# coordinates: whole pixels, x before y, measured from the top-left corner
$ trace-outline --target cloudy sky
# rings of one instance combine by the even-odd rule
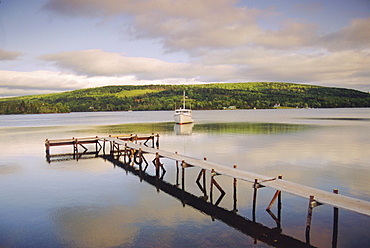
[[[0,97],[48,93],[108,85],[141,84],[188,84],[216,82],[249,82],[262,81],[289,82],[349,88],[370,92],[370,0],[298,0],[294,1],[278,0],[72,0],[1,0],[0,7]]]

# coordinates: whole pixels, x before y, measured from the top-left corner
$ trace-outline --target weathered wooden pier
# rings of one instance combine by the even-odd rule
[[[255,221],[255,213],[257,197],[257,189],[265,187],[269,187],[277,190],[266,209],[280,227],[281,191],[308,199],[308,208],[306,228],[306,241],[309,245],[310,235],[311,220],[314,207],[324,204],[330,205],[334,207],[334,223],[337,223],[334,227],[333,235],[338,232],[338,207],[352,211],[369,216],[370,216],[370,202],[338,194],[338,190],[334,189],[333,192],[326,191],[283,180],[281,175],[274,177],[270,177],[249,172],[237,169],[236,164],[231,167],[210,162],[205,158],[201,159],[179,154],[176,152],[170,152],[159,149],[159,134],[153,134],[148,136],[128,135],[124,135],[76,139],[58,140],[45,140],[46,154],[50,162],[50,147],[54,146],[71,145],[74,147],[73,153],[74,157],[78,159],[82,154],[87,154],[88,152],[84,144],[95,144],[95,152],[96,156],[102,151],[106,155],[106,143],[109,142],[109,154],[112,155],[122,156],[125,160],[128,158],[130,162],[141,165],[144,160],[144,153],[154,154],[155,158],[153,162],[156,168],[156,176],[159,177],[161,169],[164,176],[165,170],[159,159],[166,158],[176,161],[176,165],[181,164],[182,172],[182,184],[184,189],[184,169],[191,167],[199,167],[201,170],[196,181],[201,190],[205,192],[205,170],[211,171],[210,201],[213,205],[213,185],[220,191],[221,195],[214,205],[217,206],[225,193],[221,186],[215,181],[215,176],[220,175],[224,175],[234,178],[234,191],[236,191],[236,180],[240,180],[252,183],[254,191],[253,198],[253,221]],[[276,200],[278,200],[278,218],[270,210]],[[78,149],[79,146],[85,149],[81,154]],[[203,177],[203,186],[199,183]],[[151,147],[147,146],[150,142]],[[138,141],[144,141],[142,144]],[[99,142],[103,142],[102,146]]]
[[[305,198],[310,199],[310,205],[314,206],[316,203],[327,204],[338,208],[342,208],[353,211],[370,216],[370,202],[342,195],[337,194],[291,182],[278,177],[270,177],[249,172],[237,169],[233,167],[229,167],[210,162],[204,159],[200,159],[178,154],[179,153],[165,151],[122,140],[118,138],[110,137],[102,137],[103,141],[107,141],[120,145],[129,149],[133,149],[142,153],[148,153],[155,154],[160,157],[168,158],[180,162],[183,167],[190,166],[196,166],[220,174],[248,182],[253,183],[255,188],[259,188],[265,186],[281,191]]]
[[[205,197],[200,197],[189,192],[179,187],[178,181],[179,177],[179,171],[176,175],[176,183],[170,183],[163,180],[159,180],[157,175],[153,176],[145,172],[143,168],[139,169],[133,166],[129,161],[123,162],[111,155],[103,155],[102,158],[111,162],[114,167],[119,167],[132,174],[140,178],[140,181],[143,181],[155,187],[158,191],[162,191],[180,201],[184,207],[187,205],[211,217],[213,221],[217,219],[223,222],[233,228],[253,238],[256,245],[258,240],[274,247],[281,247],[308,248],[315,247],[293,237],[283,234],[281,228],[273,228],[265,226],[253,220],[251,220],[238,214],[236,207],[236,201],[233,209],[229,210],[207,201]],[[234,200],[236,200],[236,193],[234,190]]]
[[[104,141],[106,139],[97,136],[93,137],[76,138],[74,137],[70,139],[62,139],[52,140],[46,139],[45,141],[46,155],[49,162],[52,157],[56,157],[64,155],[73,155],[73,158],[79,159],[84,155],[93,154],[98,156],[101,150],[105,150],[105,141],[101,146],[100,142]],[[106,138],[116,138],[114,139],[126,142],[132,142],[136,143],[139,141],[144,141],[143,145],[147,146],[148,142],[151,142],[152,147],[159,147],[159,134],[154,135],[154,134],[147,136],[140,136],[131,134],[129,135],[120,135],[110,136]],[[57,154],[51,154],[51,148],[57,146],[73,146],[73,153]],[[95,144],[95,151],[88,151],[88,148],[85,146],[89,144]],[[114,150],[112,146],[110,150]],[[84,149],[81,151],[80,149]]]

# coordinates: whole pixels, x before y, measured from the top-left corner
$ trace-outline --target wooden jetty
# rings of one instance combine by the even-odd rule
[[[370,202],[322,190],[295,183],[275,177],[273,178],[237,169],[233,167],[229,167],[210,162],[209,161],[175,153],[148,147],[135,143],[126,141],[112,137],[102,137],[101,140],[112,142],[124,146],[131,149],[140,150],[145,153],[157,154],[157,155],[177,161],[181,162],[183,167],[187,165],[200,167],[200,168],[212,171],[216,173],[253,183],[256,188],[263,186],[265,186],[284,192],[299,196],[310,200],[309,205],[313,207],[320,204],[327,204],[335,207],[349,210],[370,216]]]
[[[274,247],[314,248],[314,246],[301,241],[293,237],[283,234],[280,228],[273,228],[265,226],[260,223],[251,220],[238,214],[235,208],[231,211],[213,204],[207,201],[202,197],[197,196],[178,187],[177,183],[174,184],[161,180],[159,184],[157,176],[150,175],[145,172],[127,164],[109,155],[103,156],[102,157],[110,162],[115,166],[117,166],[134,175],[140,178],[140,181],[144,181],[180,201],[184,206],[187,205],[192,207],[211,217],[213,220],[218,219],[231,227],[253,238],[256,244],[258,240]]]
[[[230,167],[210,162],[205,159],[201,159],[179,154],[176,152],[170,152],[159,149],[159,134],[154,134],[145,136],[131,135],[120,135],[104,137],[72,138],[73,139],[45,140],[46,156],[51,156],[49,147],[56,146],[73,145],[73,154],[78,157],[87,152],[86,144],[96,144],[94,153],[98,154],[102,149],[105,153],[105,143],[110,141],[110,152],[121,151],[122,147],[142,153],[148,153],[181,162],[182,167],[195,166],[205,170],[210,170],[214,175],[217,173],[237,179],[253,183],[255,189],[266,186],[278,190],[271,202],[270,207],[276,199],[280,192],[284,192],[309,199],[309,206],[315,207],[316,205],[327,204],[337,208],[341,208],[353,211],[365,215],[370,216],[370,202],[338,194],[334,189],[334,193],[310,187],[284,180],[280,177],[270,177],[237,169],[236,166]],[[78,151],[79,146],[84,149],[82,153]],[[152,147],[147,146],[149,141]],[[143,144],[137,142],[144,141]],[[103,142],[102,146],[99,142]]]
[[[105,150],[105,142],[101,146],[100,141],[103,139],[96,136],[94,137],[75,138],[67,139],[62,139],[52,140],[46,139],[45,142],[46,153],[47,157],[55,156],[59,156],[63,154],[51,155],[50,148],[54,146],[68,146],[73,145],[73,154],[76,158],[80,158],[83,154],[98,154],[102,149]],[[120,135],[110,136],[107,138],[115,138],[115,140],[119,140],[127,142],[133,142],[137,143],[139,141],[145,141],[143,146],[146,146],[148,142],[152,142],[152,147],[159,146],[159,134],[154,135],[154,134],[147,136],[140,136],[131,134],[129,135]],[[88,152],[87,144],[95,144],[95,151]],[[83,148],[83,152],[80,152],[79,147]],[[157,139],[155,142],[155,137]]]
[[[55,156],[50,154],[50,148],[54,146],[60,146],[73,145],[73,159],[78,159],[85,154],[95,154],[97,157],[102,150],[106,160],[106,143],[110,143],[109,150],[109,156],[113,158],[116,154],[118,160],[122,155],[126,165],[139,164],[139,173],[145,172],[148,165],[143,154],[147,153],[155,155],[153,162],[156,168],[156,180],[162,180],[165,173],[164,165],[160,162],[160,158],[167,158],[176,161],[176,168],[180,162],[182,169],[182,190],[185,191],[184,169],[190,167],[199,167],[201,170],[196,181],[199,187],[204,194],[204,199],[207,199],[205,171],[207,170],[211,171],[210,204],[217,207],[225,194],[225,192],[215,179],[215,175],[223,175],[234,178],[234,212],[236,209],[236,181],[240,180],[252,183],[254,191],[253,198],[253,222],[256,221],[255,211],[256,213],[257,192],[258,188],[269,187],[276,190],[266,210],[277,223],[277,228],[280,229],[281,217],[281,192],[285,192],[294,195],[308,199],[308,210],[306,226],[306,243],[310,245],[310,233],[311,221],[314,207],[324,204],[332,205],[334,208],[333,241],[333,247],[336,246],[338,230],[338,208],[342,208],[362,214],[370,216],[370,202],[338,194],[338,190],[334,189],[333,192],[330,192],[283,180],[281,175],[275,177],[271,177],[237,169],[237,166],[230,167],[210,162],[206,158],[200,159],[180,154],[159,149],[159,135],[155,134],[143,136],[135,135],[130,134],[104,137],[76,138],[69,139],[49,140],[45,140],[47,162],[51,162],[50,157]],[[213,202],[213,185],[222,193],[214,205]],[[270,210],[277,199],[278,203],[278,218]],[[89,152],[85,144],[95,144],[95,151]],[[143,160],[146,164],[146,168],[142,168]],[[203,176],[203,185],[201,185],[200,180]],[[160,176],[159,170],[162,170],[162,176]],[[82,152],[79,151],[79,147],[83,148]],[[126,163],[127,158],[129,162]]]
[[[77,155],[80,153],[78,147],[79,149],[79,146],[83,148],[84,150],[82,154],[86,153],[88,149],[83,145],[90,144],[95,144],[96,146],[96,152],[100,152],[101,146],[99,142],[100,138],[97,136],[95,137],[75,138],[74,137],[70,139],[66,139],[50,140],[46,139],[45,142],[46,154],[47,156],[51,156],[50,152],[50,148],[54,146],[68,146],[72,145],[73,147],[73,154]]]

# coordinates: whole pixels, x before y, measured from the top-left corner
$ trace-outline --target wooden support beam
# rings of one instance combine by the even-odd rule
[[[202,192],[205,198],[206,196],[207,198],[206,186],[205,188],[206,184],[206,179],[205,174],[206,170],[205,169],[201,169],[196,180],[196,183],[198,187],[199,187]],[[200,181],[203,176],[203,185],[201,185]]]
[[[77,145],[82,146],[80,147],[84,148],[84,150],[81,155],[84,153],[86,153],[88,150],[88,148],[86,147],[81,143],[77,141],[76,140]]]
[[[150,141],[152,136],[151,136],[147,137],[147,138],[143,145],[146,146],[147,146],[147,141],[148,143],[149,139]]]
[[[279,190],[277,190],[274,195],[271,201],[270,202],[270,203],[266,209],[266,210],[270,210],[272,206],[280,194],[282,192]]]
[[[218,190],[219,190],[221,194],[218,199],[214,205],[217,206],[218,206],[221,201],[226,193],[222,188],[217,182],[214,178],[217,174],[214,169],[212,169],[211,174],[211,189],[210,194],[211,198],[211,204],[213,204],[213,185],[215,185]]]
[[[277,228],[281,229],[281,191],[279,190],[277,190],[274,195],[270,203],[266,209],[266,210],[269,214],[275,221],[277,225]],[[272,205],[275,203],[276,199],[278,199],[278,217],[276,217],[276,216],[271,210]],[[280,175],[279,174],[278,179],[282,179],[282,176]]]
[[[207,198],[206,183],[206,178],[205,173],[206,175],[206,171],[205,169],[201,169],[196,180],[196,182],[198,186],[203,193],[204,194],[204,198]],[[203,185],[200,184],[200,180],[203,176]],[[204,158],[205,162],[207,159],[205,156]]]

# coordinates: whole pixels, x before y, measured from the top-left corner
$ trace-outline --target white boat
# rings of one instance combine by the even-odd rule
[[[184,90],[183,99],[183,108],[177,109],[175,111],[174,120],[176,124],[180,124],[180,125],[189,123],[193,123],[194,121],[192,117],[192,110],[190,109],[186,109],[185,102],[185,92]]]

